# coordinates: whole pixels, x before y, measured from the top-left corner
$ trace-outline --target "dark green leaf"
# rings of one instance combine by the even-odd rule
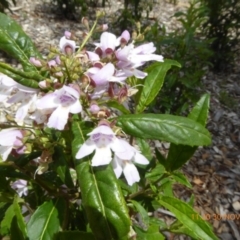
[[[181,144],[179,145],[171,144],[170,147],[165,167],[169,171],[173,171],[180,168],[181,167],[189,160],[197,149],[196,147],[185,146]],[[192,110],[189,115],[188,118],[197,122],[203,126],[205,126],[207,119],[208,115],[210,98],[209,94],[204,94]]]
[[[194,218],[196,217],[193,217],[198,215],[187,203],[183,202],[180,200],[173,197],[165,196],[161,196],[159,203],[166,208],[170,210],[183,225],[191,231],[194,231],[195,234],[199,239],[204,240],[218,240],[218,239],[214,234],[208,223],[207,223],[201,218]]]
[[[26,237],[27,236],[26,227],[24,220],[24,219],[21,212],[22,212],[20,207],[18,203],[18,197],[19,196],[15,195],[14,202],[13,201],[13,206],[16,217],[17,223],[19,227],[19,230],[20,228],[23,236],[24,237]]]
[[[127,239],[127,236],[130,230],[130,219],[128,214],[128,210],[119,185],[111,166],[93,167],[91,165],[91,160],[88,156],[86,159],[76,160],[76,168],[77,174],[82,196],[82,203],[87,215],[90,226],[96,239],[102,240],[109,239]],[[89,132],[89,127],[87,127],[85,122],[74,121],[72,129],[74,134],[73,151],[74,156],[83,142],[84,142],[86,133]]]
[[[29,60],[30,56],[40,57],[40,55],[36,49],[31,39],[28,37],[17,23],[9,17],[7,15],[0,13],[0,49],[4,51],[12,57],[16,59],[22,64],[24,71],[27,71],[38,72],[37,68],[30,63]]]
[[[30,220],[27,225],[27,231],[29,240],[52,240],[55,233],[57,233],[60,229],[60,224],[58,216],[58,212],[56,208],[57,200],[54,205],[53,201],[49,201],[44,203],[39,207],[38,208],[31,217]]]
[[[60,232],[55,235],[54,240],[93,240],[95,239],[93,234],[91,233],[76,231],[63,231],[65,232]]]
[[[149,67],[147,71],[149,72],[144,82],[144,85],[141,92],[139,102],[136,110],[138,114],[139,113],[140,113],[154,100],[161,89],[164,81],[164,79],[168,70],[173,66],[181,67],[181,66],[178,62],[173,60],[165,59],[164,62],[158,62]]]
[[[24,240],[25,239],[22,231],[20,230],[22,230],[18,224],[17,218],[18,217],[14,216],[11,223],[11,227],[10,231],[11,239],[22,240]]]
[[[121,127],[125,133],[137,137],[147,139],[156,139],[164,141],[171,142],[177,144],[183,144],[193,146],[201,146],[210,145],[211,143],[210,133],[200,124],[190,119],[183,117],[171,115],[163,114],[130,114],[128,115],[123,115],[118,117],[117,125]]]
[[[70,173],[68,163],[66,159],[66,157],[61,147],[55,147],[53,157],[53,165],[56,170],[56,171],[58,174],[58,175],[64,184],[70,188],[73,188],[74,186]]]

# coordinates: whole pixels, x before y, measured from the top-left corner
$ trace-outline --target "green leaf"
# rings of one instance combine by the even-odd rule
[[[23,237],[26,237],[27,235],[25,222],[23,217],[22,214],[20,207],[18,203],[18,197],[16,194],[13,202],[13,206],[16,217],[17,223],[19,227],[19,229],[21,229]]]
[[[136,211],[140,214],[141,220],[140,219],[142,227],[145,231],[146,230],[149,228],[149,218],[148,213],[142,205],[136,201],[132,200],[131,201],[132,203],[136,209]]]
[[[18,83],[28,87],[35,88],[36,88],[37,90],[38,86],[37,82],[28,79],[14,73],[8,70],[3,68],[0,65],[0,72],[3,73],[11,78],[15,81],[18,82]]]
[[[40,206],[38,208],[31,217],[30,220],[27,225],[27,234],[29,238],[29,240],[52,240],[55,233],[59,231],[60,229],[60,224],[58,216],[58,212],[56,208],[57,200],[54,204],[53,201],[46,202],[44,203]]]
[[[4,219],[2,220],[1,225],[0,231],[2,235],[6,235],[10,231],[11,225],[12,220],[15,215],[14,208],[12,204],[10,207],[9,205],[9,207],[5,213]]]
[[[171,176],[175,181],[184,185],[188,187],[188,188],[192,188],[191,184],[188,180],[183,173],[179,172],[175,172],[177,171],[173,172]]]
[[[161,89],[167,72],[173,66],[181,67],[181,66],[178,62],[173,60],[165,59],[164,62],[158,62],[153,64],[149,67],[147,71],[149,72],[144,82],[144,85],[141,92],[139,102],[136,111],[138,113],[140,113],[154,100]]]
[[[193,147],[182,145],[171,144],[170,147],[167,159],[165,166],[168,171],[173,171],[180,168],[192,157],[194,153],[197,149],[197,147]],[[188,117],[188,118],[197,122],[203,126],[205,126],[207,119],[208,115],[210,98],[209,94],[204,94],[201,98],[197,103],[190,113]]]
[[[126,239],[129,232],[131,223],[125,201],[122,194],[120,186],[119,186],[115,175],[112,169],[111,165],[98,167],[92,167],[90,157],[75,161],[77,174],[82,196],[82,203],[87,215],[90,226],[96,239],[102,240],[109,239]],[[74,134],[73,149],[73,158],[85,140],[85,136],[89,129],[85,122],[74,121],[72,128]]]
[[[70,240],[68,239],[75,240],[91,240],[95,239],[93,234],[91,233],[76,231],[63,231],[65,232],[60,232],[55,235],[54,240]]]
[[[53,165],[56,170],[56,171],[58,174],[58,175],[64,184],[70,188],[73,188],[74,186],[69,169],[66,157],[62,149],[62,148],[57,146],[57,147],[54,148],[53,160]]]
[[[151,181],[154,181],[152,182],[156,181],[162,177],[165,172],[166,174],[166,171],[163,165],[159,164],[157,164],[155,168],[150,171],[151,172],[146,173],[145,177]]]
[[[17,23],[9,17],[7,15],[0,13],[0,49],[4,51],[12,57],[16,59],[22,64],[24,71],[27,71],[38,72],[38,69],[29,62],[29,58],[32,56],[40,57],[39,53],[36,49],[32,41],[25,33]]]
[[[202,219],[200,217],[196,219],[194,216],[198,215],[187,203],[180,201],[180,200],[173,197],[166,196],[162,196],[159,201],[160,204],[171,211],[182,224],[191,231],[194,231],[195,234],[199,239],[204,240],[218,240],[218,239],[214,234],[208,223],[207,223]]]
[[[207,121],[209,109],[210,103],[210,95],[208,94],[204,94],[194,107],[190,113],[189,112],[188,118],[193,120],[199,123],[204,126],[205,126]]]
[[[211,143],[210,133],[200,124],[190,119],[183,117],[171,115],[163,114],[131,114],[127,115],[118,116],[117,125],[123,129],[124,132],[135,137],[147,139],[156,139],[164,141],[171,142],[177,144],[183,144],[193,146],[203,146],[210,145]]]
[[[118,102],[114,100],[109,100],[111,101],[107,101],[106,104],[108,107],[114,108],[118,110],[124,114],[130,114],[130,111],[123,106],[123,105]]]
[[[148,142],[145,140],[141,138],[136,138],[136,141],[137,145],[144,156],[150,161],[152,160],[152,152]]]
[[[21,230],[22,230],[18,224],[17,218],[18,217],[14,216],[11,223],[11,227],[10,231],[11,239],[22,240],[27,239],[25,238],[24,237],[24,236]]]
[[[164,240],[165,238],[159,231],[159,226],[154,224],[155,225],[150,225],[149,230],[148,228],[147,232],[135,226],[134,228],[137,234],[137,240]]]

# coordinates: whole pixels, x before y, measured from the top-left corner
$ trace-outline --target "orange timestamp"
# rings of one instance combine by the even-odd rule
[[[236,220],[240,220],[240,214],[235,214],[231,213],[225,214],[210,214],[206,213],[201,216],[197,214],[192,214],[192,218],[193,220],[197,220],[201,218],[205,220],[232,220],[232,221]]]

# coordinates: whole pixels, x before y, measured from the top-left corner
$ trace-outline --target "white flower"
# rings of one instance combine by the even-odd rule
[[[141,153],[124,140],[120,139],[119,140],[124,149],[123,151],[115,151],[115,154],[114,159],[112,163],[113,165],[113,169],[118,179],[121,175],[123,173],[127,181],[130,186],[134,184],[135,182],[139,182],[140,181],[140,177],[137,169],[133,163],[139,163],[137,164],[147,165],[149,162]]]
[[[25,180],[20,180],[22,179],[18,180],[13,183],[12,183],[11,187],[15,190],[16,190],[20,198],[21,197],[24,195],[27,196],[28,192],[27,181]]]
[[[38,100],[37,104],[36,104],[38,109],[42,110],[51,109],[55,109],[52,113],[48,121],[47,126],[50,128],[54,128],[59,130],[63,130],[67,122],[69,113],[73,113],[74,114],[78,113],[82,111],[82,107],[79,100],[80,96],[79,92],[73,88],[68,86],[64,86],[60,89],[56,90],[52,93],[50,93]]]
[[[111,150],[114,151],[122,151],[124,150],[115,135],[115,134],[109,126],[104,125],[100,125],[87,135],[91,136],[90,137],[81,147],[77,153],[76,155],[76,159],[80,159],[94,152],[95,150],[95,153],[92,160],[92,166],[96,166],[105,165],[110,163],[112,159],[112,155]]]
[[[9,129],[4,129],[0,131],[0,154],[2,158],[3,161],[7,160],[8,156],[14,147],[15,148],[17,149],[22,147],[23,145],[22,141],[23,135],[21,131],[15,128],[7,128]]]
[[[34,112],[36,107],[37,96],[38,90],[36,89],[27,88],[23,89],[20,89],[6,102],[10,104],[19,103],[21,102],[21,104],[16,112],[15,117],[15,121],[16,121],[18,125],[23,125],[25,119],[28,113]]]

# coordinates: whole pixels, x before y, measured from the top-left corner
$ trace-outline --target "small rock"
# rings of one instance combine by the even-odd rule
[[[240,202],[239,201],[235,201],[232,205],[235,210],[238,211],[240,210]]]

